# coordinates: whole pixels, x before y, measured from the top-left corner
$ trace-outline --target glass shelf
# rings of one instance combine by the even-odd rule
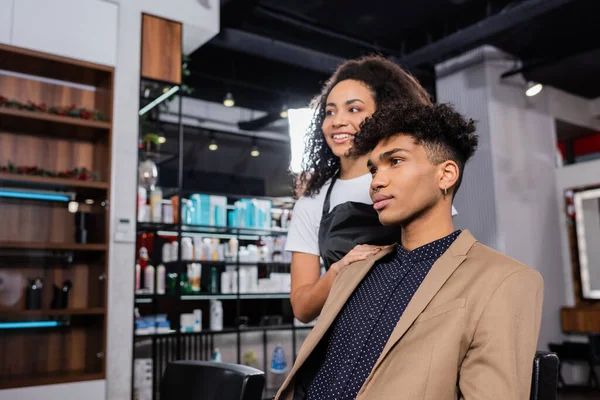
[[[173,299],[179,299],[183,301],[217,300],[237,300],[238,294],[233,293],[231,294],[223,294],[200,293],[196,294],[184,294],[180,295],[168,294],[161,295],[155,294],[135,294],[135,303],[138,304],[151,303],[156,300]],[[238,297],[242,300],[267,299],[290,299],[290,293],[241,293]]]

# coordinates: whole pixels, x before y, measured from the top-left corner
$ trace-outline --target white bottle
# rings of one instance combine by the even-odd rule
[[[231,293],[237,294],[238,292],[238,272],[237,270],[233,270],[232,272],[231,270]]]
[[[227,271],[226,271],[221,274],[221,293],[223,294],[227,294],[231,293],[231,272]]]
[[[250,293],[257,293],[258,291],[258,268],[257,266],[253,266],[248,268],[248,286],[247,288]]]
[[[194,252],[192,240],[190,237],[184,237],[181,241],[181,246],[182,260],[190,261],[194,259]]]
[[[171,243],[167,242],[166,241],[163,245],[162,250],[162,261],[163,263],[167,263],[172,261],[176,261],[176,258],[172,260],[171,247]]]
[[[170,260],[173,261],[178,261],[179,259],[179,253],[178,255],[179,249],[179,244],[176,240],[171,243],[171,255]]]
[[[194,256],[194,260],[204,260],[203,251],[202,238],[196,237],[193,238]]]
[[[150,202],[152,218],[153,223],[162,223],[162,202],[163,194],[160,188],[156,187],[151,193],[150,198]]]
[[[199,263],[195,263],[193,264],[192,265],[192,269],[193,277],[192,290],[195,292],[200,292],[201,288],[201,273],[202,265]]]
[[[139,293],[140,290],[141,268],[139,264],[136,264],[135,267],[135,293]]]
[[[148,222],[144,220],[146,219],[146,218],[145,213],[145,208],[147,201],[147,191],[143,186],[139,186],[138,189],[138,222]]]
[[[146,267],[144,276],[145,280],[145,287],[147,290],[149,294],[154,294],[155,290],[155,268],[150,264]]]
[[[249,275],[247,270],[246,267],[240,267],[239,274],[239,293],[248,293],[249,291],[248,285],[249,281]]]
[[[157,279],[156,290],[157,294],[161,294],[159,295],[165,294],[166,278],[165,279],[166,270],[164,265],[160,264],[157,268]]]
[[[210,300],[210,329],[213,331],[223,331],[223,313],[222,302],[218,300]]]
[[[230,258],[231,256],[233,260],[237,260],[238,252],[238,247],[239,243],[237,238],[234,237],[229,240],[229,252]]]

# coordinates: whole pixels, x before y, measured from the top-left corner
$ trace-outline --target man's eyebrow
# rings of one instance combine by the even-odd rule
[[[412,153],[408,150],[400,148],[394,148],[394,149],[387,151],[379,155],[379,160],[382,161],[383,161],[389,158],[395,154],[398,153],[405,153],[409,154]]]

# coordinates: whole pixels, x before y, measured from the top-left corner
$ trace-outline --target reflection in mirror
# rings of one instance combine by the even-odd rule
[[[583,297],[587,299],[600,299],[600,189],[593,189],[576,192],[573,197],[575,209],[575,216],[577,236],[577,243],[579,258],[580,275]]]

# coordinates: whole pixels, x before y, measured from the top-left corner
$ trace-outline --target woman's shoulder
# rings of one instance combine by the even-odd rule
[[[329,185],[329,181],[323,188],[321,188],[320,192],[312,196],[301,196],[296,202],[294,206],[294,212],[301,210],[310,210],[314,208],[322,208],[323,204],[324,204],[325,194]]]

